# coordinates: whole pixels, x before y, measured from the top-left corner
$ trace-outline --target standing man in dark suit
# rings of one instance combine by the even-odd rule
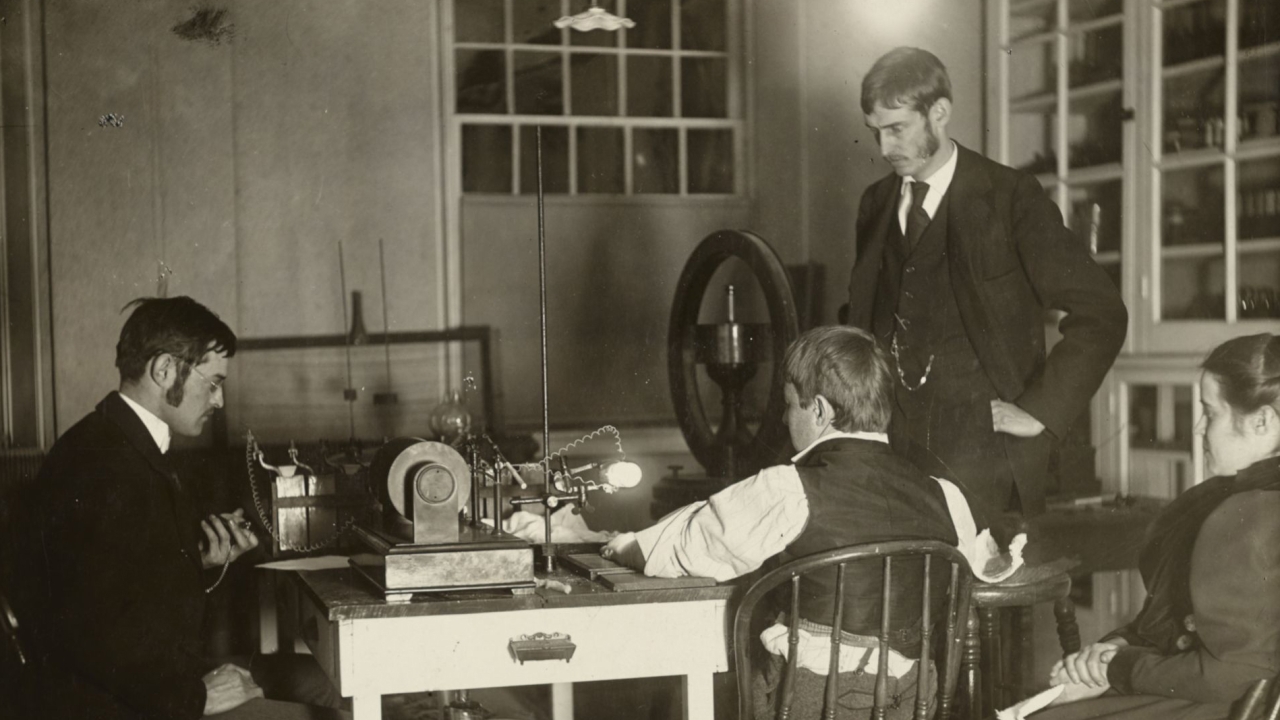
[[[198,436],[213,412],[222,406],[229,359],[236,351],[236,335],[213,313],[189,297],[138,300],[121,332],[115,356],[121,385],[54,444],[37,477],[23,535],[32,544],[23,554],[28,562],[20,613],[33,630],[40,677],[34,700],[42,718],[191,718],[229,710],[265,693],[261,689],[297,663],[289,657],[254,659],[252,670],[230,663],[218,665],[204,658],[201,638],[207,597],[222,585],[228,566],[259,543],[242,521],[242,511],[200,518],[185,486],[166,455],[172,435]],[[311,688],[290,688],[284,693],[334,705],[339,699],[315,662],[302,670]]]
[[[889,433],[893,447],[928,473],[958,481],[966,490],[981,525],[1009,510],[1031,515],[1043,512],[1048,461],[1053,441],[1062,438],[1098,388],[1124,342],[1128,316],[1115,285],[1062,223],[1061,214],[1032,176],[991,161],[949,139],[947,130],[952,110],[950,81],[944,66],[932,53],[914,48],[897,48],[876,61],[862,82],[861,103],[866,122],[894,173],[873,184],[862,197],[857,223],[856,256],[849,292],[849,324],[871,330],[890,352],[895,380],[895,407]],[[1062,310],[1061,339],[1046,356],[1044,310]]]

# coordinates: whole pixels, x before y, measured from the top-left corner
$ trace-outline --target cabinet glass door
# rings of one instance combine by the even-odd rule
[[[1122,250],[1127,218],[1123,216],[1126,188],[1124,177],[1126,99],[1125,78],[1128,37],[1125,21],[1126,0],[1010,0],[997,4],[1002,15],[996,33],[1000,39],[998,109],[1002,129],[995,159],[1036,175],[1044,188],[1061,208],[1065,220],[1079,241],[1089,248],[1119,286],[1122,281]]]
[[[1157,326],[1152,334],[1153,350],[1190,350],[1192,345],[1208,345],[1249,330],[1231,327],[1236,322],[1280,318],[1280,152],[1277,118],[1280,110],[1280,10],[1272,0],[1158,0],[1150,3],[1155,56],[1153,64],[1153,134],[1159,141],[1153,149],[1152,226],[1157,254],[1154,267],[1158,280]],[[1179,321],[1212,320],[1193,334]]]

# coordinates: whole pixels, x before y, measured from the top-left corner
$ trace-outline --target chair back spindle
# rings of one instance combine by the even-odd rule
[[[878,661],[877,676],[874,687],[873,719],[884,720],[887,714],[888,698],[887,684],[888,680],[888,665],[890,645],[891,615],[892,556],[884,556],[883,561],[883,573],[881,601],[881,624],[878,640]]]
[[[787,720],[789,717],[793,698],[796,672],[796,663],[790,662],[786,667],[783,682],[783,688],[779,720]],[[799,650],[799,623],[792,622],[788,629],[788,640],[789,658],[797,658]],[[790,607],[793,614],[799,606],[800,590],[800,576],[796,575],[791,578],[791,586]]]
[[[782,583],[790,582],[787,646],[788,653],[774,707],[776,719],[790,719],[796,699],[796,679],[799,670],[801,610],[801,579],[818,571],[835,574],[830,630],[830,653],[823,695],[823,720],[836,720],[840,707],[840,652],[846,623],[874,618],[873,606],[863,607],[858,598],[872,594],[860,591],[847,570],[852,564],[881,561],[878,629],[855,629],[854,634],[876,635],[873,643],[877,656],[871,718],[884,719],[891,707],[907,699],[889,696],[890,660],[894,639],[907,643],[913,626],[901,591],[894,593],[895,570],[900,585],[913,566],[901,563],[910,558],[922,568],[919,621],[920,642],[915,695],[908,706],[916,720],[928,720],[931,704],[940,720],[950,718],[959,673],[963,618],[967,617],[972,574],[963,555],[954,547],[939,541],[904,540],[846,546],[795,559],[763,576],[748,589],[735,613],[733,636],[739,692],[739,717],[743,720],[754,720],[751,651],[757,641],[751,634],[751,619],[761,600]],[[936,618],[933,605],[942,602],[935,588],[942,586],[942,576],[935,585],[931,575],[949,569],[944,618]],[[933,628],[936,621],[945,623],[945,635],[939,643]],[[937,682],[930,686],[930,661],[937,664]],[[876,575],[863,573],[863,579]],[[912,648],[900,647],[898,653]]]
[[[950,658],[960,658],[962,651],[961,645],[962,637],[959,625],[959,618],[964,617],[967,622],[969,582],[964,583],[964,604],[959,603],[958,592],[961,569],[959,565],[952,564],[948,586],[948,602],[946,620],[946,631],[943,648]],[[947,665],[948,673],[939,673],[939,701],[937,716],[940,720],[950,719],[959,673],[959,666],[957,662],[955,673],[949,672],[951,665]],[[963,572],[969,573],[967,563]],[[972,575],[966,575],[970,580]]]
[[[840,636],[843,625],[844,597],[846,574],[846,563],[840,563],[837,567],[837,578],[835,590],[835,603],[831,625],[830,657],[825,691],[824,720],[835,720],[836,701],[839,696],[838,687],[841,642]],[[800,608],[793,605],[791,618],[800,618]],[[795,665],[797,660],[791,659],[790,664]]]
[[[928,715],[929,699],[929,694],[922,691],[928,680],[928,669],[931,658],[931,646],[933,637],[931,605],[932,597],[931,588],[932,584],[931,567],[932,556],[926,554],[923,558],[923,570],[921,644],[920,654],[918,667],[914,716],[915,720],[926,720]]]

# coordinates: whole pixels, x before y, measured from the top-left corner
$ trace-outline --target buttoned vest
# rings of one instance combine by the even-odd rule
[[[891,346],[896,342],[895,375],[899,368],[903,378],[897,383],[900,396],[904,382],[914,388],[932,363],[924,390],[928,395],[968,401],[987,401],[998,396],[982,368],[965,329],[951,280],[947,235],[950,195],[948,191],[915,248],[908,249],[896,218],[890,224],[890,235],[885,247],[880,287],[876,297],[875,333]]]
[[[802,533],[787,548],[783,560],[852,544],[902,539],[935,539],[954,544],[956,537],[940,486],[883,443],[854,439],[833,439],[819,445],[797,463],[796,469],[808,500],[809,518]],[[891,590],[891,647],[909,657],[918,657],[920,638],[922,560],[894,562]],[[846,573],[843,630],[866,637],[879,635],[884,567],[875,561],[850,565]],[[833,615],[835,592],[835,567],[803,576],[800,591],[800,615],[807,620],[829,626]],[[940,617],[949,571],[944,563],[932,564],[934,618]]]

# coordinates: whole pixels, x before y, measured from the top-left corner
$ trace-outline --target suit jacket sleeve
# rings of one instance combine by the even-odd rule
[[[201,717],[205,703],[204,662],[182,648],[167,634],[173,598],[157,597],[153,575],[159,571],[150,540],[158,531],[155,524],[163,521],[156,498],[153,471],[144,461],[128,462],[92,451],[60,466],[56,480],[60,488],[50,509],[51,520],[45,544],[52,550],[50,572],[63,574],[59,587],[76,589],[57,602],[62,611],[48,630],[69,668],[134,708],[156,716],[179,718]]]
[[[1088,405],[1123,345],[1127,330],[1128,315],[1119,292],[1107,274],[1092,260],[1087,249],[1063,225],[1060,211],[1032,176],[1021,174],[1016,184],[1012,204],[1014,219],[1013,233],[1023,267],[1042,308],[1066,312],[1059,325],[1062,338],[1047,356],[1042,370],[1031,378],[1016,404],[1039,420],[1057,437],[1064,437],[1071,423]]]
[[[1198,646],[1178,654],[1164,655],[1150,648],[1121,648],[1108,666],[1108,679],[1119,692],[1166,696],[1201,702],[1230,702],[1240,697],[1254,680],[1273,677],[1280,668],[1280,575],[1280,492],[1262,491],[1237,494],[1212,513],[1200,531],[1191,560],[1191,592]]]

